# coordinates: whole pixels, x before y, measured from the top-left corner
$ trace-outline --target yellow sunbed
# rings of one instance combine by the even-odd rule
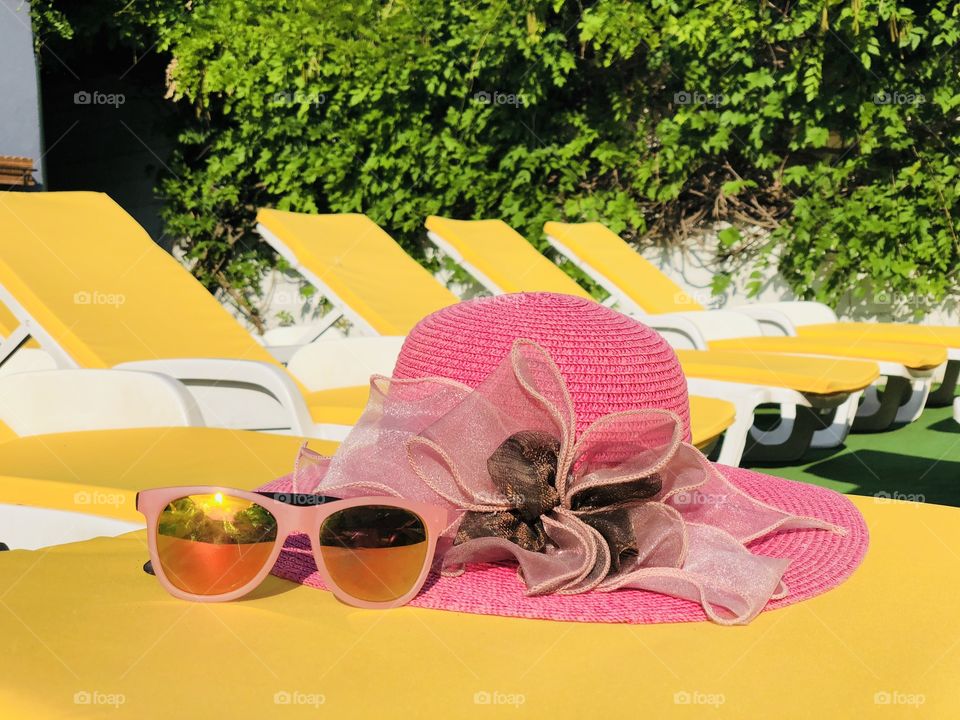
[[[725,430],[731,426],[735,419],[736,412],[734,404],[721,399],[691,395],[689,399],[690,409],[690,426],[692,438],[691,442],[697,447],[704,450],[715,442]]]
[[[9,718],[114,717],[147,720],[177,717],[388,717],[398,712],[421,717],[619,717],[641,707],[649,717],[785,718],[890,716],[948,718],[960,715],[956,678],[960,671],[960,617],[952,600],[960,589],[960,568],[952,549],[960,545],[960,510],[853,497],[871,529],[871,546],[861,567],[842,585],[805,602],[759,615],[749,626],[731,628],[705,623],[638,625],[567,623],[481,616],[409,607],[385,611],[360,610],[339,603],[328,593],[270,577],[252,596],[231,603],[189,603],[172,598],[141,567],[146,559],[145,532],[58,547],[45,551],[0,553],[0,632],[5,642],[0,661],[0,710]]]
[[[5,337],[24,332],[64,366],[102,368],[128,362],[188,358],[206,358],[256,361],[283,371],[279,363],[173,257],[153,242],[141,226],[111,199],[102,193],[69,192],[61,193],[0,193],[0,236],[5,240],[0,248],[0,333]],[[345,396],[334,391],[308,392],[297,383],[315,422],[337,424],[344,413]],[[363,405],[348,409],[348,414],[359,413]]]
[[[199,427],[172,427],[76,432],[9,438],[0,443],[0,503],[80,512],[126,520],[142,520],[133,503],[135,492],[150,487],[220,484],[245,489],[256,487],[291,471],[302,439],[294,436]],[[336,443],[311,440],[310,447],[326,455],[336,450]]]
[[[842,361],[836,362],[808,356],[783,354],[768,357],[751,353],[722,350],[701,351],[697,350],[675,350],[685,374],[694,377],[703,377],[741,383],[759,383],[768,381],[776,386],[792,388],[802,392],[826,395],[845,393],[868,386],[880,376],[876,363],[856,361]]]
[[[796,353],[899,363],[912,370],[929,370],[942,365],[947,359],[944,348],[931,345],[917,345],[869,341],[851,341],[847,339],[786,336],[754,336],[710,341],[709,348],[720,350],[739,350],[756,353]]]
[[[418,321],[430,313],[457,302],[458,298],[434,279],[427,270],[405,253],[378,225],[362,214],[316,215],[262,209],[257,213],[258,229],[263,237],[326,296],[346,310],[351,320],[380,335],[406,335]]]
[[[2,301],[21,323],[30,318],[29,332],[51,353],[63,353],[78,366],[104,369],[128,361],[191,357],[228,358],[275,362],[236,321],[229,321],[225,310],[200,283],[195,281],[173,257],[153,242],[137,222],[104,194],[71,191],[67,193],[5,193],[0,196],[0,234],[5,238],[0,254],[0,283],[4,290]]]
[[[645,311],[651,313],[704,310],[703,306],[692,298],[658,268],[644,258],[618,236],[601,223],[585,223],[575,224],[548,222],[543,229],[558,247],[567,248],[576,259],[596,271],[595,278],[618,295],[623,294]],[[830,322],[805,322],[795,322],[796,334],[801,337],[832,340],[847,345],[861,342],[902,343],[913,345],[933,345],[951,350],[950,359],[960,359],[960,326],[913,325],[904,323]],[[778,303],[768,307],[789,312],[789,304]]]
[[[603,277],[605,285],[648,314],[704,310],[702,306],[662,272],[601,223],[570,223],[548,222],[543,228],[554,244],[578,264],[589,265],[598,281]],[[710,341],[710,348],[742,349],[758,352],[784,352],[866,359],[899,363],[910,369],[922,370],[937,367],[947,360],[944,345],[930,341],[937,336],[915,328],[900,335],[903,326],[889,325],[858,334],[845,334],[842,329],[826,331],[818,326],[811,330],[798,329],[799,337],[751,337]],[[947,328],[953,332],[944,334],[960,340],[960,330]]]
[[[534,291],[559,293],[589,298],[590,294],[501,220],[462,221],[430,215],[424,222],[431,240],[495,294]]]
[[[852,341],[905,342],[913,344],[926,344],[951,348],[960,348],[960,327],[950,326],[916,325],[897,323],[836,322],[808,325],[798,325],[796,329],[799,336],[831,339],[840,337]]]

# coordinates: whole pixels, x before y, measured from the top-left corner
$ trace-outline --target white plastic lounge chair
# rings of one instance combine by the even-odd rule
[[[159,372],[181,380],[194,396],[208,426],[286,432],[300,436],[341,439],[362,408],[366,397],[356,390],[348,398],[327,383],[322,391],[310,392],[288,373],[174,258],[157,246],[129,215],[103,193],[7,193],[0,195],[0,282],[0,374],[41,367],[84,368],[116,368]]]
[[[193,397],[181,383],[165,375],[131,371],[70,369],[7,374],[0,378],[0,441],[17,442],[16,438],[37,436],[55,446],[54,434],[82,431],[106,431],[145,427],[158,428],[203,426],[202,415]],[[78,502],[76,511],[7,503],[0,500],[0,540],[12,549],[34,549],[101,536],[114,536],[144,527],[140,522],[88,512],[94,504]]]
[[[547,223],[544,228],[549,244],[601,285],[624,311],[655,315],[658,326],[693,347],[748,349],[758,352],[777,351],[874,359],[879,365],[886,389],[881,397],[876,385],[868,389],[855,427],[866,429],[884,429],[894,422],[911,422],[919,416],[935,381],[944,380],[938,395],[952,394],[959,363],[943,361],[960,357],[960,329],[885,324],[837,323],[834,312],[820,303],[790,302],[738,306],[733,311],[707,311],[667,276],[601,223]],[[953,341],[959,349],[945,352]]]

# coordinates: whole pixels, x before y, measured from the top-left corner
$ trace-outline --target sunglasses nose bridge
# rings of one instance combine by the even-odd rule
[[[302,507],[294,507],[291,516],[291,532],[300,533],[310,535],[316,523],[315,519],[316,517],[317,508],[313,506],[304,506]]]

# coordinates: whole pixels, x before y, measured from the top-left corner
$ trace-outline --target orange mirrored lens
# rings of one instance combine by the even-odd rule
[[[250,582],[265,565],[276,543],[277,533],[276,519],[268,510],[249,500],[220,493],[185,496],[172,502],[160,514],[157,533],[158,554],[164,575],[177,588],[195,595],[221,595],[235,590]]]
[[[418,515],[408,510],[386,506],[372,505],[344,509],[331,515],[322,526],[319,539],[321,555],[329,575],[342,591],[357,599],[369,602],[390,602],[407,594],[416,584],[427,561],[428,538],[424,522]]]

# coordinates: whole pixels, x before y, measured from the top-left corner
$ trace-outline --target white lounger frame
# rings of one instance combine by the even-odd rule
[[[201,408],[207,424],[230,428],[281,432],[305,436],[314,436],[315,428],[304,400],[295,384],[282,368],[251,361],[203,358],[137,361],[116,366],[126,369],[158,372],[178,379],[190,389]],[[4,286],[0,284],[0,300],[20,323],[0,344],[0,371],[29,338],[34,338],[58,368],[80,368],[79,364],[69,353],[26,309]]]
[[[152,373],[97,369],[61,369],[14,373],[0,377],[0,420],[21,437],[86,430],[114,430],[147,427],[151,428],[203,426],[203,418],[195,400],[186,387],[171,377]],[[0,504],[0,540],[11,549],[36,549],[103,536],[110,537],[143,528],[143,523],[121,520],[88,513],[34,507],[25,505]]]
[[[84,541],[98,537],[113,537],[144,528],[145,524],[82,513],[20,505],[0,504],[0,541],[7,545],[10,550],[34,550],[67,543]]]
[[[19,437],[90,430],[102,430],[149,427],[184,427],[205,425],[203,415],[194,397],[182,383],[164,374],[100,369],[60,369],[16,373],[0,376],[0,420]]]

